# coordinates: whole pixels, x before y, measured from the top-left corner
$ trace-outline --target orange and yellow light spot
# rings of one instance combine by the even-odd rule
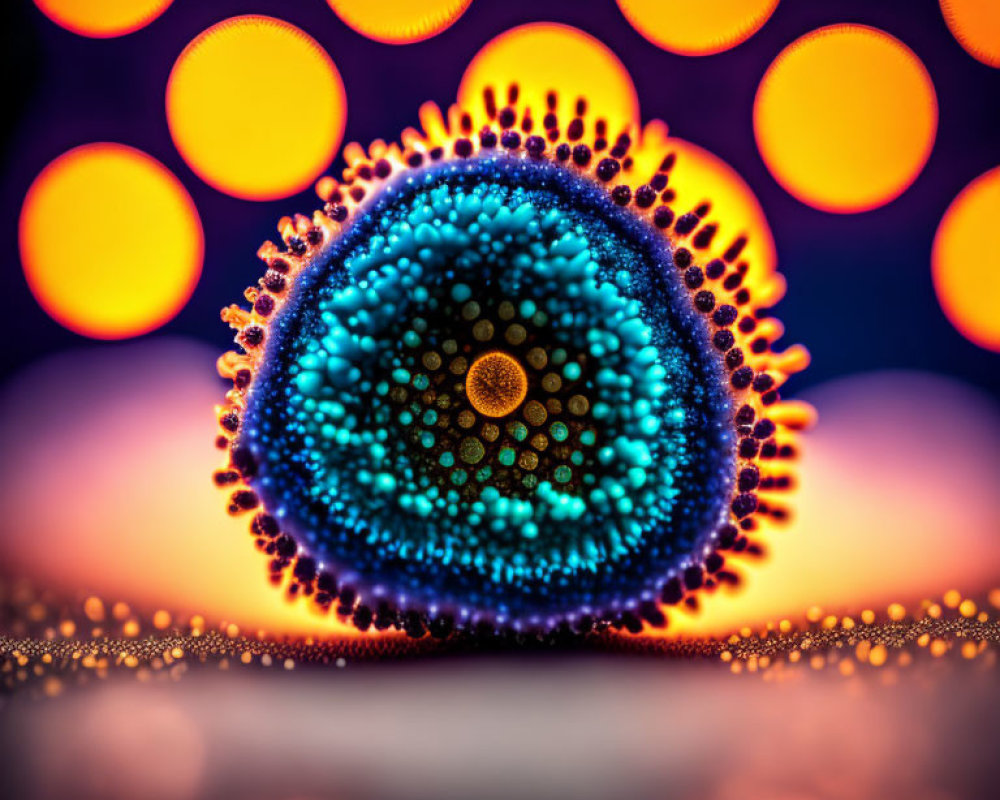
[[[334,62],[318,43],[300,29],[279,19],[249,14],[224,20],[201,33],[185,48],[174,65],[167,85],[166,110],[171,135],[182,157],[201,178],[219,190],[243,199],[264,200],[286,197],[310,186],[335,156],[345,128],[347,103],[343,83]]]
[[[39,174],[27,193],[21,212],[19,238],[22,265],[29,287],[40,305],[59,323],[80,334],[101,339],[120,339],[148,332],[170,320],[185,305],[200,277],[203,257],[203,234],[197,210],[181,183],[163,165],[145,153],[120,144],[96,143],[75,148],[54,160]]]
[[[487,121],[483,111],[482,97],[485,87],[494,87],[498,93],[497,102],[500,107],[504,106],[507,86],[515,82],[519,88],[519,103],[532,109],[540,121],[545,112],[547,92],[558,90],[559,100],[556,112],[565,122],[572,119],[577,98],[586,97],[590,108],[597,110],[608,123],[612,137],[623,129],[635,129],[639,120],[638,98],[630,75],[615,54],[597,39],[573,27],[555,23],[532,23],[511,29],[494,38],[477,53],[463,75],[458,93],[458,104],[472,112],[477,126]]]
[[[73,33],[94,38],[110,38],[124,35],[143,28],[163,13],[174,0],[35,0],[36,5],[52,21]]]
[[[471,4],[472,0],[424,0],[417,2],[410,0],[380,0],[374,3],[369,0],[327,0],[328,4],[343,22],[357,32],[373,40],[388,44],[406,44],[420,41],[433,37],[453,24]]]
[[[981,175],[964,188],[948,208],[937,230],[932,251],[932,267],[935,290],[943,310],[954,326],[969,340],[991,350],[1000,351],[1000,229],[997,218],[1000,211],[1000,166]]]
[[[818,209],[838,213],[853,213],[872,209],[892,201],[914,181],[926,162],[935,140],[938,112],[934,85],[920,60],[905,44],[879,29],[845,23],[815,30],[795,41],[774,60],[761,81],[754,104],[754,130],[761,155],[776,180],[797,199]]]
[[[652,173],[665,153],[675,153],[676,161],[670,172],[668,188],[677,195],[673,205],[681,212],[692,210],[706,202],[712,205],[705,219],[718,225],[718,231],[707,251],[708,257],[721,257],[734,241],[745,235],[747,241],[739,256],[749,264],[748,281],[757,285],[776,280],[776,250],[770,227],[756,196],[740,175],[727,163],[705,149],[680,138],[668,136],[666,125],[656,120],[643,128],[642,147],[635,153],[638,174]]]
[[[680,55],[703,56],[725,51],[745,41],[758,31],[770,17],[778,5],[778,0],[704,0],[694,3],[684,0],[617,0],[620,9],[628,21],[642,36],[663,49]]]
[[[948,28],[962,47],[974,58],[988,66],[1000,68],[1000,4],[993,0],[940,0],[940,6]]]

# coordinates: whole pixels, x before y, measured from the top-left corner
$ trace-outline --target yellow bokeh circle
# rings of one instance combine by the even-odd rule
[[[163,13],[174,0],[35,0],[36,5],[51,20],[62,27],[80,35],[95,38],[108,38],[120,36],[133,32],[147,25]]]
[[[1000,3],[995,0],[940,0],[940,6],[947,26],[961,46],[974,58],[991,67],[1000,68]]]
[[[762,79],[754,103],[754,129],[759,150],[772,175],[790,193],[808,205],[830,212],[851,213],[872,209],[892,201],[914,181],[928,159],[936,135],[938,108],[933,83],[922,62],[906,45],[883,31],[863,25],[841,24],[815,30],[798,39],[778,55]]]
[[[471,112],[477,125],[485,122],[483,107],[483,90],[492,86],[497,93],[498,105],[504,105],[510,83],[518,84],[519,104],[530,106],[540,119],[546,108],[546,96],[550,91],[557,90],[559,98],[557,112],[564,125],[573,117],[576,100],[584,96],[593,115],[607,120],[612,135],[625,129],[636,130],[639,119],[638,98],[631,78],[623,64],[611,50],[592,36],[567,25],[543,22],[524,25],[508,30],[488,42],[473,58],[462,77],[458,93],[459,106]]]
[[[725,51],[747,40],[765,24],[777,7],[779,0],[701,0],[696,3],[689,0],[617,0],[620,10],[632,26],[644,37],[664,50],[685,56],[703,56]]]
[[[265,16],[249,15],[227,19],[202,32],[180,53],[169,78],[166,95],[166,112],[171,135],[181,156],[202,179],[222,192],[245,199],[266,200],[286,197],[309,187],[331,162],[342,139],[347,111],[345,90],[337,67],[319,44],[300,29],[283,21]]]
[[[978,177],[962,190],[946,211],[936,233],[932,253],[932,267],[935,290],[943,310],[954,326],[969,340],[985,348],[1000,352],[1000,224],[1000,166]]]
[[[57,322],[78,333],[99,339],[120,339],[147,332],[169,321],[186,304],[200,277],[203,257],[203,235],[199,216],[191,198],[176,177],[160,163],[141,151],[115,143],[94,143],[78,147],[58,157],[41,172],[27,192],[20,217],[19,242],[24,275],[37,301]]]
[[[357,32],[373,40],[388,44],[405,44],[425,40],[438,34],[450,26],[466,11],[472,0],[382,0],[327,0],[328,4],[343,22]]]

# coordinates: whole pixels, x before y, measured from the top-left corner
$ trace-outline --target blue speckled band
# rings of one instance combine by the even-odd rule
[[[702,555],[727,511],[734,469],[732,412],[726,377],[709,343],[707,327],[673,269],[666,239],[629,211],[614,207],[604,189],[557,165],[501,156],[460,161],[408,173],[384,189],[297,282],[292,296],[273,323],[264,366],[253,386],[239,443],[258,463],[252,485],[287,530],[321,563],[366,593],[406,605],[507,622],[534,624],[624,608],[655,597],[669,575]],[[528,388],[522,404],[502,418],[482,414],[464,388],[471,364],[490,352],[503,352],[522,365]]]

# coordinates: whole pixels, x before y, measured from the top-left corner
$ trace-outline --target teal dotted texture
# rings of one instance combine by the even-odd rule
[[[612,206],[603,189],[561,167],[506,157],[455,162],[408,174],[386,188],[297,281],[291,299],[274,321],[263,368],[253,386],[239,443],[257,463],[252,486],[310,556],[368,594],[420,609],[445,610],[460,617],[535,624],[631,607],[655,596],[670,575],[703,555],[726,512],[734,468],[730,397],[705,327],[675,273],[665,239],[629,212]],[[481,414],[465,389],[470,365],[495,350],[509,355],[523,367],[528,390],[520,406],[500,418]]]

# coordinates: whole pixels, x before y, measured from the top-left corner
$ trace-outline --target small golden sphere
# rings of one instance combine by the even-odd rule
[[[494,351],[480,356],[470,367],[466,380],[466,392],[473,407],[480,413],[489,417],[502,417],[514,411],[525,398],[527,391],[527,377],[524,369],[516,359],[506,353]]]

